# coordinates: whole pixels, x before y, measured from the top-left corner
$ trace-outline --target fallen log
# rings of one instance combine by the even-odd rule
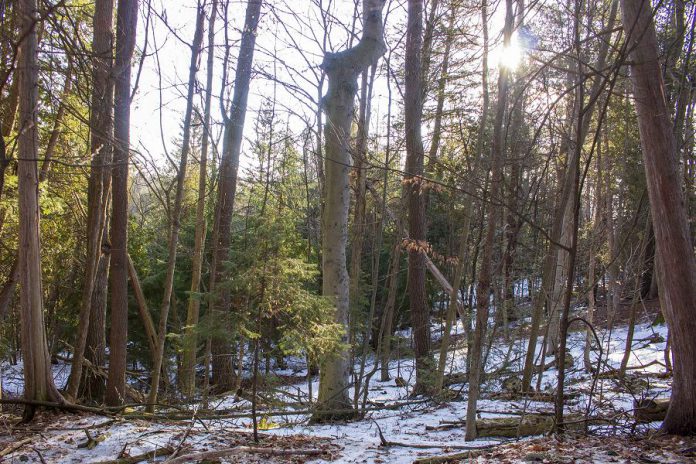
[[[324,453],[324,450],[318,449],[278,449],[257,447],[239,446],[237,447],[183,455],[168,461],[168,464],[176,464],[189,463],[202,460],[211,460],[242,453],[248,453],[261,454],[271,456],[318,456]]]
[[[31,442],[34,438],[27,438],[13,443],[9,445],[5,448],[1,450],[0,451],[0,458],[12,453],[19,449],[26,444]]]
[[[123,416],[131,419],[139,419],[153,421],[191,421],[191,412],[182,413],[162,414],[145,414],[137,412],[131,413],[124,413]],[[210,420],[251,418],[255,415],[250,412],[227,412],[227,410],[222,410],[218,412],[212,411],[208,414],[200,412],[196,415],[197,420]],[[405,406],[409,406],[429,403],[432,399],[424,398],[414,400],[391,403],[378,407],[371,407],[361,408],[359,412],[362,413],[374,411],[395,410]],[[311,415],[314,413],[314,409],[308,409],[306,410],[283,410],[279,411],[267,410],[261,410],[254,414],[258,417],[273,417]],[[327,411],[327,413],[334,413],[338,414],[356,412],[351,408],[347,409],[339,409]]]
[[[159,457],[171,455],[174,450],[169,447],[163,447],[144,453],[134,456],[123,457],[112,460],[98,462],[97,464],[136,464],[140,462],[152,459]]]
[[[536,414],[529,414],[520,418],[516,417],[490,418],[480,419],[476,420],[477,437],[501,437],[514,438],[522,436],[539,435],[550,432],[554,427],[554,416]],[[581,416],[569,416],[565,422],[566,430],[572,431],[583,432],[586,430],[586,423]]]
[[[444,386],[448,386],[468,383],[468,374],[461,372],[457,372],[455,373],[450,373],[445,375],[444,382]]]
[[[666,415],[670,400],[669,398],[657,398],[655,399],[645,399],[634,401],[634,417],[636,422],[643,423],[658,421],[663,421]]]
[[[75,412],[86,412],[104,416],[113,416],[115,413],[108,410],[86,406],[65,402],[62,403],[45,401],[20,399],[0,399],[0,404],[26,405],[43,407],[56,409]]]
[[[531,401],[545,402],[549,402],[553,403],[557,397],[554,393],[536,392],[501,392],[499,393],[491,394],[489,398],[497,400],[510,400],[527,399]],[[569,400],[578,397],[579,393],[567,393],[563,395],[565,400]]]
[[[439,464],[459,462],[469,462],[470,459],[474,459],[482,455],[498,445],[483,446],[478,449],[462,452],[444,455],[421,458],[414,460],[412,464]]]

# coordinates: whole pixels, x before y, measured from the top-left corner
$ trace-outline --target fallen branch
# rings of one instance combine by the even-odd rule
[[[658,365],[666,368],[666,365],[658,360],[653,360],[643,365],[628,366],[625,370],[629,371],[632,370],[640,370],[654,365]],[[600,374],[598,378],[611,378],[619,376],[619,370],[614,368],[610,368],[610,369]],[[645,374],[651,376],[661,374],[659,373],[653,373],[648,372],[644,373],[638,373],[641,374]]]
[[[466,421],[457,421],[459,422],[446,423],[442,423],[436,426],[426,426],[425,429],[427,431],[443,431],[462,428],[466,425]]]
[[[136,464],[140,462],[158,457],[167,456],[173,453],[173,449],[169,447],[165,447],[161,448],[158,448],[154,450],[134,456],[122,457],[114,460],[104,461],[99,462],[96,464]]]
[[[26,444],[31,442],[34,438],[27,438],[13,443],[8,446],[0,451],[0,457],[2,457],[10,454],[14,452]]]
[[[416,459],[412,464],[440,464],[452,462],[467,462],[471,459],[477,458],[491,449],[499,445],[495,445],[490,445],[481,447],[478,449],[457,453]]]
[[[242,453],[249,453],[262,454],[272,456],[318,456],[324,453],[324,450],[318,449],[279,449],[257,447],[239,446],[240,447],[228,448],[219,450],[196,453],[181,456],[169,461],[168,464],[177,464],[188,463],[201,460],[209,460],[216,459]]]
[[[129,413],[123,415],[129,418],[155,421],[159,420],[170,421],[191,421],[191,413],[184,415],[180,413],[175,413],[170,415],[162,414],[147,414]],[[228,413],[221,411],[217,413],[204,414],[199,412],[196,419],[200,420],[239,419],[252,418],[252,413]],[[377,407],[369,407],[360,410],[360,413],[373,411],[394,410],[406,406],[431,402],[429,398],[415,400],[388,404]],[[307,410],[258,411],[256,415],[268,417],[287,416],[298,416],[307,415],[311,416],[315,411],[312,409]],[[353,408],[326,411],[326,413],[339,414],[355,412]]]
[[[186,440],[190,434],[197,419],[196,415],[197,411],[195,409],[192,417],[191,421],[187,429],[175,450],[173,452],[170,460],[175,458],[183,450],[184,444]],[[203,422],[201,422],[206,429],[207,431],[207,428]]]
[[[439,448],[443,449],[466,450],[475,451],[473,450],[488,449],[491,447],[499,445],[498,444],[486,446],[487,447],[479,447],[463,445],[454,445],[450,443],[446,444],[438,443],[407,443],[390,441],[386,441],[379,446],[386,447],[406,447],[420,449],[432,449]]]
[[[7,404],[37,406],[58,409],[68,411],[72,411],[87,412],[99,415],[108,416],[114,416],[113,412],[103,409],[65,402],[63,403],[44,401],[20,399],[0,399],[0,404]]]

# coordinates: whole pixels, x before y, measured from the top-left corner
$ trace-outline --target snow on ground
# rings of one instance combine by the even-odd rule
[[[305,415],[261,416],[263,432],[282,443],[303,435],[328,439],[342,448],[331,462],[340,463],[409,463],[418,457],[456,451],[456,446],[464,445],[464,428],[445,430],[426,430],[447,421],[462,421],[466,414],[466,385],[452,385],[452,389],[460,393],[454,400],[443,402],[414,402],[407,387],[397,386],[393,379],[399,376],[412,385],[414,380],[413,361],[409,359],[395,359],[390,364],[391,381],[379,382],[379,371],[372,378],[369,390],[369,405],[404,404],[396,409],[370,411],[364,420],[330,425],[308,425]],[[125,446],[132,455],[166,445],[176,446],[186,430],[191,428],[186,442],[198,449],[224,447],[217,432],[250,431],[252,419],[244,418],[156,424],[142,421],[120,421],[92,429],[92,435],[105,434],[105,439],[91,451],[76,446],[85,439],[84,427],[105,422],[106,418],[77,416],[47,428],[32,446],[40,451],[46,462],[86,463],[114,459]],[[632,378],[632,385],[619,385],[614,378],[598,379],[591,399],[589,394],[593,379],[582,368],[585,331],[570,333],[567,345],[576,363],[567,373],[566,390],[578,393],[577,397],[567,402],[567,412],[624,418],[628,426],[634,400],[643,397],[669,396],[669,381],[645,376]],[[527,343],[523,336],[511,345],[497,337],[488,355],[486,372],[510,372],[484,380],[483,399],[479,401],[480,417],[501,417],[513,411],[552,411],[552,404],[522,400],[506,401],[491,398],[492,394],[500,391],[500,379],[522,370]],[[666,327],[640,323],[636,327],[629,367],[649,366],[639,371],[656,373],[665,370],[662,365]],[[287,385],[280,385],[270,394],[282,410],[307,409],[309,405],[309,387],[305,381]],[[620,366],[628,329],[620,326],[612,332],[599,332],[603,352],[603,371]],[[2,373],[5,392],[19,393],[21,389],[21,366],[3,366]],[[465,348],[459,347],[448,352],[448,372],[465,372]],[[249,411],[250,402],[229,396],[212,403],[216,408]],[[276,370],[276,374],[296,379],[306,374],[305,366],[298,360],[284,370]],[[20,462],[20,455],[29,461],[40,462],[39,456],[25,447],[5,458],[7,462]],[[555,388],[557,371],[552,368],[544,373],[540,383],[542,390],[549,391]],[[65,383],[68,368],[56,366],[53,371],[59,386]],[[379,429],[387,441],[415,445],[420,447],[397,446],[381,447]],[[502,442],[497,439],[485,438],[465,445],[482,446]],[[312,386],[313,400],[318,392],[318,379],[314,379]],[[590,357],[596,365],[599,354],[595,347]],[[461,323],[453,328],[452,334],[461,334],[463,329]],[[656,333],[663,341],[649,343]],[[373,365],[369,359],[365,372],[371,372]],[[9,442],[0,438],[0,450]],[[541,336],[536,350],[541,350]]]
[[[24,382],[23,373],[23,362],[20,358],[15,366],[5,362],[0,362],[0,387],[4,395],[16,397],[22,395]],[[51,366],[56,385],[62,386],[67,383],[70,372],[70,364],[59,363]]]

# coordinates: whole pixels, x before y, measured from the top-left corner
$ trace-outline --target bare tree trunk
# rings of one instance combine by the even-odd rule
[[[245,21],[239,53],[230,116],[226,117],[224,134],[222,158],[219,173],[218,193],[213,234],[213,256],[211,264],[209,292],[211,292],[212,313],[226,321],[225,313],[230,307],[230,290],[224,286],[218,289],[216,284],[225,280],[228,273],[226,267],[230,252],[231,224],[237,185],[237,178],[252,67],[256,36],[262,2],[261,0],[248,0]],[[212,341],[212,367],[213,383],[219,391],[229,390],[234,384],[230,341],[215,335]]]
[[[322,221],[322,267],[323,273],[322,294],[335,299],[336,308],[334,321],[347,330],[349,310],[349,281],[346,264],[347,230],[348,226],[350,154],[348,149],[355,96],[357,89],[357,77],[369,66],[376,62],[384,51],[382,15],[384,0],[363,0],[363,34],[358,44],[342,52],[325,54],[322,66],[327,75],[329,83],[324,101],[327,120],[324,133],[326,146],[324,205]],[[312,419],[316,421],[326,421],[347,416],[333,411],[351,409],[351,403],[348,397],[349,354],[344,351],[330,354],[321,360],[319,394],[316,409]],[[347,341],[345,331],[342,342]]]
[[[380,368],[380,381],[386,381],[390,380],[389,369],[393,324],[399,270],[400,266],[401,245],[402,237],[397,233],[392,249],[387,276],[387,298],[382,313],[380,327],[380,331],[377,335],[377,355]],[[387,93],[388,97],[387,112],[387,128],[383,179],[382,200],[381,209],[384,221],[384,216],[389,215],[386,199],[389,167],[391,160],[392,112],[393,98],[390,75],[388,71],[387,76]],[[404,227],[400,224],[400,218],[394,217],[397,231]],[[387,56],[385,65],[390,70],[391,55]],[[403,188],[401,200],[403,203]]]
[[[125,376],[127,352],[128,317],[128,258],[127,253],[128,229],[128,178],[130,138],[131,61],[135,44],[138,9],[138,0],[119,0],[117,11],[115,66],[114,127],[114,138],[112,180],[112,216],[111,227],[112,253],[110,266],[111,316],[109,368],[105,400],[108,405],[119,405],[125,400]]]
[[[368,136],[371,112],[372,91],[377,67],[377,63],[373,63],[369,70],[363,71],[359,111],[358,132],[356,147],[356,153],[353,158],[355,165],[355,201],[351,258],[349,272],[349,283],[350,287],[349,296],[353,314],[351,317],[360,316],[361,302],[364,292],[361,285],[362,265],[362,254],[365,238],[367,217],[366,184],[367,173]],[[360,366],[358,374],[356,378],[353,402],[354,408],[358,408],[361,387],[365,372],[365,366],[375,311],[376,295],[374,291],[376,287],[372,285],[372,296],[367,318],[364,323],[363,336],[361,343]],[[375,272],[375,258],[374,247],[375,243],[373,240],[372,281],[376,281]],[[348,323],[351,327],[349,333],[357,330],[356,321],[352,320]],[[381,240],[381,225],[380,231],[373,236],[380,235],[379,240]]]
[[[408,284],[409,308],[415,348],[416,372],[416,382],[412,395],[432,393],[434,378],[434,364],[430,356],[430,316],[425,289],[426,268],[424,259],[427,247],[426,237],[423,175],[424,171],[424,149],[421,135],[422,101],[421,55],[423,35],[423,0],[408,0],[408,24],[406,33],[404,114],[405,122],[406,162],[404,181],[408,208],[408,219],[410,238],[408,249]]]
[[[696,340],[693,335],[696,331],[696,320],[693,316],[693,306],[696,299],[696,263],[685,210],[678,166],[677,151],[664,95],[664,84],[660,70],[656,37],[652,16],[651,4],[648,0],[622,1],[623,21],[631,54],[631,72],[650,202],[656,237],[658,269],[662,278],[660,295],[661,305],[670,327],[673,354],[674,374],[670,405],[662,428],[666,433],[683,434],[693,434],[696,430]]]
[[[445,97],[445,89],[448,78],[449,66],[452,44],[454,40],[454,13],[458,6],[455,2],[450,5],[450,11],[440,74],[436,82],[436,103],[431,141],[424,163],[424,173],[430,176],[437,162],[437,157],[441,139]],[[435,27],[439,24],[440,20],[437,16],[439,5],[439,0],[431,0],[430,5],[430,10],[427,16],[423,37],[421,73],[421,92],[424,103],[430,91],[431,81],[431,67]],[[426,221],[426,230],[428,226],[427,216],[430,206],[430,192],[427,190],[423,192]]]
[[[607,149],[605,151],[603,171],[605,182],[603,191],[604,195],[605,206],[604,210],[607,239],[607,245],[609,253],[609,263],[607,267],[607,274],[609,294],[606,299],[606,305],[609,329],[613,327],[615,317],[620,305],[621,293],[620,278],[619,255],[619,249],[614,218],[614,195],[612,187],[612,167]],[[603,133],[605,146],[608,148],[608,129]]]
[[[466,430],[465,439],[469,441],[476,438],[476,409],[480,391],[481,374],[485,367],[482,363],[482,347],[488,321],[489,311],[489,296],[493,263],[493,251],[495,235],[500,209],[498,203],[502,186],[502,173],[504,158],[504,117],[507,105],[509,78],[509,70],[503,66],[499,66],[499,71],[497,104],[494,125],[494,131],[491,148],[491,178],[488,217],[477,287],[477,307],[472,349],[470,354],[471,366],[469,374],[469,389],[467,407]],[[512,7],[512,0],[506,0],[506,12],[503,33],[504,45],[509,46],[512,33],[514,17]]]
[[[526,139],[526,130],[524,110],[526,95],[526,86],[522,78],[525,72],[525,67],[522,63],[513,77],[514,81],[512,92],[513,105],[510,123],[510,168],[506,183],[507,190],[503,192],[507,199],[508,204],[504,222],[504,249],[501,268],[502,280],[500,304],[502,310],[497,312],[498,320],[502,321],[505,340],[509,339],[509,320],[516,320],[514,296],[515,282],[514,267],[517,246],[523,223],[517,214],[518,208],[523,200],[520,193],[524,169],[523,162],[527,148]],[[524,26],[525,10],[525,0],[518,0],[515,23],[515,30],[521,31]]]
[[[390,379],[389,370],[389,364],[391,349],[391,343],[394,329],[393,326],[397,290],[398,286],[398,276],[400,268],[401,258],[401,239],[397,239],[397,243],[394,245],[390,261],[388,279],[387,299],[385,305],[383,319],[383,325],[380,356],[381,371],[380,376],[381,381],[387,381]]]
[[[197,347],[197,340],[196,327],[198,323],[200,310],[200,287],[206,231],[205,207],[207,180],[207,161],[210,137],[210,123],[214,58],[215,32],[214,28],[217,11],[217,0],[213,0],[208,29],[208,43],[207,74],[205,92],[205,101],[203,121],[204,128],[200,158],[198,196],[196,210],[196,223],[194,241],[194,249],[192,259],[192,271],[191,292],[189,298],[185,333],[181,387],[183,393],[190,398],[195,394],[195,371]]]
[[[449,306],[438,360],[436,380],[436,392],[442,391],[444,383],[444,373],[450,341],[450,334],[459,306],[459,296],[461,281],[466,272],[466,265],[468,261],[468,245],[471,229],[473,209],[473,203],[471,199],[465,202],[464,210],[462,214],[464,218],[460,240],[460,247],[458,255],[458,261],[452,281],[452,289],[449,294]],[[475,180],[479,175],[479,167],[483,154],[483,144],[488,116],[489,97],[488,82],[488,7],[487,0],[482,0],[481,5],[482,32],[483,42],[482,67],[482,111],[479,123],[476,153],[472,168],[471,177]],[[436,149],[435,144],[438,139],[434,136],[431,148],[430,162],[432,162]],[[454,3],[451,10],[450,27],[451,31],[456,13]],[[443,73],[447,72],[447,61],[448,55],[446,50],[445,61],[443,65]],[[439,86],[439,92],[444,96],[444,85]],[[438,95],[438,111],[441,111],[440,105],[441,101]],[[437,119],[434,128],[438,127]],[[462,318],[462,323],[466,322]]]
[[[584,105],[585,91],[583,74],[584,68],[582,61],[580,42],[580,18],[583,7],[583,0],[575,0],[574,13],[574,49],[577,62],[577,73],[575,77],[575,98],[574,121],[576,139],[569,141],[569,157],[566,175],[571,187],[570,193],[564,216],[564,228],[570,235],[561,239],[567,239],[568,250],[559,250],[559,256],[564,254],[567,267],[559,270],[566,280],[562,293],[563,299],[559,314],[559,335],[558,346],[552,345],[556,353],[557,379],[556,395],[554,406],[556,430],[563,434],[566,427],[563,421],[564,415],[564,386],[566,370],[565,357],[569,324],[569,318],[576,265],[581,192],[580,179],[580,161],[584,137],[587,132],[586,116],[592,104]]]
[[[601,190],[603,185],[601,169],[597,169],[597,174],[595,190],[594,194],[595,202],[594,218],[592,220],[592,227],[589,234],[589,249],[588,256],[589,260],[588,269],[588,287],[589,291],[588,296],[587,321],[591,327],[586,327],[585,345],[583,353],[583,361],[586,372],[592,372],[593,368],[591,361],[590,355],[593,338],[591,325],[594,323],[594,316],[596,305],[596,294],[595,289],[597,285],[596,278],[596,265],[597,261],[596,250],[596,236],[597,226],[600,220],[601,202]],[[601,166],[601,150],[598,149],[597,154],[596,167]]]
[[[24,396],[27,400],[50,401],[64,401],[53,382],[44,323],[39,222],[38,159],[38,71],[36,26],[37,10],[36,0],[20,0],[18,4],[19,21],[22,39],[19,43],[19,58],[17,66],[17,78],[19,82],[19,150],[18,171],[19,223],[19,272],[22,337],[22,352],[24,363]],[[24,421],[32,420],[35,410],[35,406],[26,406],[24,412]]]
[[[369,69],[362,72],[361,93],[359,106],[358,129],[355,152],[353,156],[355,179],[355,196],[351,248],[351,254],[349,266],[349,296],[352,314],[349,318],[349,338],[356,329],[355,316],[358,316],[362,298],[361,289],[361,276],[362,254],[364,244],[366,225],[366,209],[367,147],[371,110],[372,89],[374,82],[376,70],[376,62]],[[359,388],[359,382],[356,382],[356,388]]]
[[[109,275],[110,255],[107,251],[101,256],[97,270],[92,298],[92,307],[90,313],[89,328],[85,350],[85,360],[90,363],[93,369],[83,375],[79,397],[100,404],[102,401],[105,389],[105,379],[101,373],[105,371],[106,325],[107,292]]]
[[[82,367],[89,329],[92,297],[101,248],[107,193],[104,188],[104,182],[109,170],[105,165],[111,158],[113,87],[111,72],[113,56],[112,36],[113,26],[113,0],[96,0],[93,21],[93,42],[92,87],[90,123],[90,147],[92,158],[88,189],[87,248],[84,283],[77,330],[77,336],[74,346],[71,373],[67,387],[67,397],[76,398],[82,375]]]
[[[198,5],[196,27],[191,48],[191,54],[187,92],[187,101],[183,125],[182,147],[177,177],[177,182],[174,205],[171,211],[171,219],[168,249],[168,261],[163,291],[163,297],[158,328],[156,349],[153,353],[153,365],[151,375],[151,387],[145,411],[152,412],[157,401],[160,377],[164,355],[168,316],[171,304],[177,256],[177,250],[180,222],[190,145],[191,123],[193,111],[193,100],[196,82],[196,75],[198,68],[198,59],[203,39],[205,12],[204,6],[199,0]]]

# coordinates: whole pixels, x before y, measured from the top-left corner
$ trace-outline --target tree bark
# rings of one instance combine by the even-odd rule
[[[104,184],[110,170],[105,166],[111,159],[111,154],[113,91],[113,81],[111,77],[113,54],[112,38],[113,24],[113,0],[96,0],[93,21],[93,41],[92,86],[90,124],[90,149],[92,156],[90,175],[88,184],[87,251],[85,263],[85,273],[76,339],[74,346],[71,373],[67,388],[67,396],[75,399],[82,376],[82,364],[89,331],[90,318],[92,311],[92,297],[100,255],[106,210],[106,193]]]
[[[24,363],[24,399],[35,401],[50,401],[62,403],[64,401],[53,381],[44,322],[43,307],[41,260],[39,221],[38,159],[38,71],[36,21],[37,13],[36,0],[20,0],[18,4],[19,21],[22,39],[19,43],[19,57],[17,65],[17,77],[19,84],[19,132],[18,145],[19,149],[18,170],[19,224],[19,270],[22,346],[22,352]],[[35,411],[35,406],[27,405],[24,411],[24,421],[31,420]]]
[[[225,286],[217,289],[216,284],[225,280],[228,274],[226,267],[230,252],[231,224],[237,185],[237,178],[252,67],[256,36],[262,2],[261,0],[248,0],[238,59],[232,103],[230,113],[225,122],[222,158],[219,173],[218,193],[213,231],[213,256],[211,264],[209,291],[213,294],[211,300],[215,317],[221,317],[223,321],[227,319],[225,313],[230,307],[230,290]],[[213,383],[219,391],[229,390],[234,384],[230,342],[223,337],[214,336],[212,342],[212,369]]]
[[[693,316],[696,297],[696,265],[681,186],[676,146],[665,98],[665,88],[660,69],[656,36],[652,18],[651,3],[647,0],[621,0],[624,28],[627,34],[631,60],[631,73],[642,148],[657,249],[657,266],[661,276],[660,302],[670,327],[673,356],[674,374],[670,405],[661,429],[667,433],[680,434],[693,434],[696,430],[696,339],[696,320]]]
[[[111,315],[109,368],[105,398],[106,403],[111,406],[121,405],[125,398],[125,376],[127,353],[128,315],[128,255],[127,251],[128,233],[128,180],[130,140],[131,61],[135,45],[138,10],[138,0],[119,0],[117,11],[115,63],[114,76],[115,83],[114,108],[114,136],[112,182],[112,209],[111,236],[112,244],[110,269]]]
[[[423,0],[408,0],[408,22],[406,34],[404,110],[405,126],[406,160],[404,182],[407,201],[410,238],[408,248],[408,284],[409,308],[415,348],[416,372],[416,382],[412,394],[428,394],[432,392],[434,384],[434,364],[430,356],[430,316],[425,288],[426,265],[424,259],[427,247],[425,222],[424,185],[423,179],[424,169],[424,150],[421,132],[421,125],[423,101],[422,97],[421,58],[423,38]]]
[[[200,157],[198,195],[196,210],[196,223],[194,237],[194,249],[192,259],[192,271],[191,292],[189,297],[185,332],[181,389],[184,394],[191,398],[195,392],[195,372],[197,345],[196,327],[199,321],[200,307],[200,284],[202,275],[203,255],[206,233],[205,207],[207,180],[207,161],[210,138],[210,124],[214,59],[215,32],[214,28],[217,11],[217,0],[212,0],[211,13],[208,29],[208,46],[207,69],[203,123],[204,127]]]
[[[342,343],[347,341],[349,307],[349,281],[346,265],[346,251],[348,230],[350,153],[348,148],[358,76],[369,66],[377,61],[384,51],[382,15],[384,0],[363,0],[363,30],[362,37],[358,44],[341,52],[325,54],[322,66],[328,77],[328,89],[323,101],[327,119],[324,130],[326,163],[325,168],[324,207],[322,214],[322,269],[323,273],[322,294],[334,299],[336,307],[334,321],[343,326]],[[344,350],[326,356],[320,363],[320,381],[317,407],[312,419],[316,422],[328,421],[347,415],[331,412],[338,410],[352,410],[348,395],[349,354]]]
[[[81,386],[78,392],[78,397],[98,404],[102,403],[105,387],[105,379],[100,370],[105,373],[106,325],[106,315],[108,292],[108,284],[110,260],[110,252],[105,252],[101,257],[98,266],[92,296],[88,335],[85,350],[84,357],[94,368],[86,372],[82,377]]]

